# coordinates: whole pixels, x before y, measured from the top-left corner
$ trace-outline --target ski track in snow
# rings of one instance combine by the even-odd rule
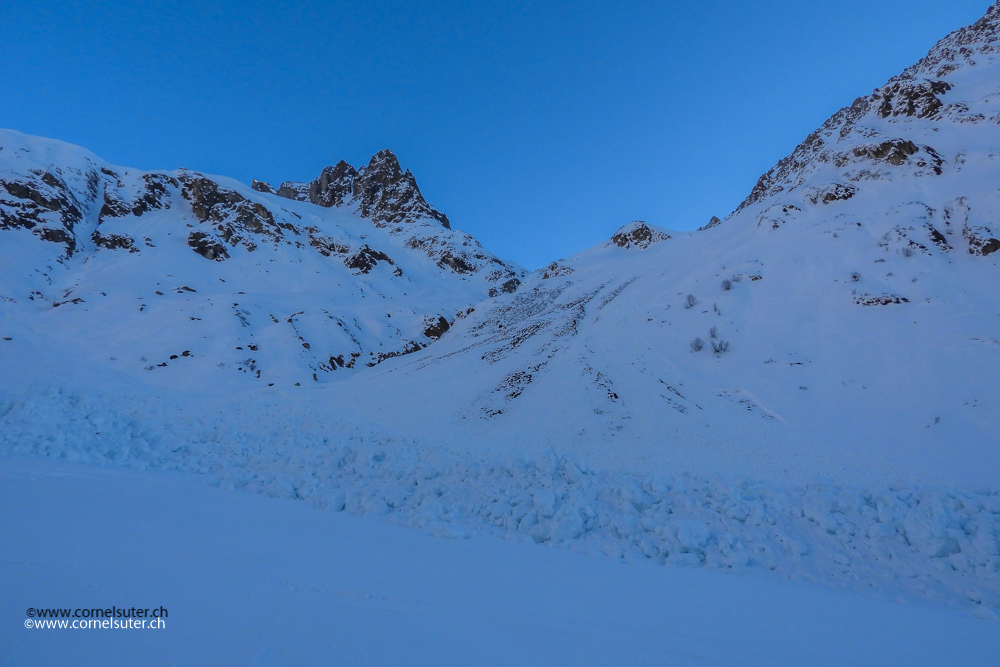
[[[895,599],[932,599],[993,620],[1000,605],[1000,490],[891,484],[860,487],[821,482],[797,486],[746,479],[593,470],[555,452],[533,459],[511,455],[477,459],[412,440],[379,434],[375,427],[331,426],[304,413],[291,416],[288,406],[244,399],[210,406],[157,399],[122,399],[93,392],[50,388],[0,395],[0,453],[145,469],[175,470],[209,475],[218,486],[276,497],[302,499],[319,508],[376,516],[450,538],[491,532],[512,539],[563,547],[624,562],[640,561],[750,573],[762,572]]]

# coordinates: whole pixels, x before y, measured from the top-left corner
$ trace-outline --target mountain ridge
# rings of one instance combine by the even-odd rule
[[[357,201],[333,210],[267,193],[230,179],[188,170],[150,172],[115,166],[76,146],[5,130],[0,133],[0,232],[4,238],[5,269],[0,289],[6,307],[22,311],[19,320],[40,320],[22,309],[32,304],[79,311],[88,329],[115,328],[118,320],[149,319],[151,303],[172,294],[183,297],[178,309],[198,310],[192,302],[231,301],[234,312],[218,321],[210,340],[229,348],[228,359],[216,358],[216,363],[265,379],[267,363],[257,354],[240,357],[263,331],[279,323],[292,324],[273,363],[301,381],[314,381],[425,347],[480,300],[516,289],[524,270],[489,253],[468,233],[451,229],[420,195],[410,171],[402,172],[392,152],[382,151],[358,174]],[[198,356],[190,340],[164,341],[206,318],[198,312],[179,319],[179,312],[137,341],[145,351],[135,356],[144,369],[161,368]],[[109,281],[112,276],[94,277],[98,266],[132,275],[129,288]],[[106,295],[127,292],[140,283],[147,286],[131,295],[138,309]],[[245,311],[254,291],[271,305],[256,303],[258,322]],[[294,320],[313,319],[311,335],[295,328]],[[305,303],[290,307],[304,290],[314,293]],[[286,297],[272,293],[278,284],[285,284]],[[389,303],[387,307],[366,304],[373,298]],[[303,262],[313,265],[311,279],[303,271]],[[152,338],[162,341],[146,349]]]

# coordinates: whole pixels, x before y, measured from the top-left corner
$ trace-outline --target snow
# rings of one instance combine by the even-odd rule
[[[625,567],[561,550],[550,550],[484,537],[450,541],[342,513],[318,512],[302,503],[222,492],[180,473],[135,472],[70,463],[6,458],[0,461],[3,534],[0,557],[6,564],[4,599],[12,603],[0,632],[0,660],[5,664],[63,664],[71,654],[74,665],[160,664],[585,665],[764,665],[787,664],[832,665],[990,665],[1000,650],[996,624],[932,606],[878,601],[799,584],[679,568]],[[24,629],[24,608],[87,608],[111,605],[167,608],[166,628],[150,631]]]
[[[316,508],[378,517],[445,537],[492,534],[511,540],[560,547],[614,561],[702,566],[715,570],[815,582],[885,599],[934,600],[993,620],[1000,605],[1000,493],[995,487],[941,486],[923,483],[839,484],[828,480],[796,485],[740,475],[699,475],[680,469],[668,474],[635,469],[623,471],[594,468],[574,457],[552,451],[536,456],[507,451],[479,457],[388,431],[359,417],[349,422],[332,423],[322,416],[321,404],[303,394],[297,403],[281,395],[236,400],[199,395],[184,401],[154,395],[119,397],[90,388],[50,389],[3,395],[0,401],[0,452],[145,470],[176,470],[205,475],[221,488],[305,501]]]
[[[21,598],[68,596],[90,605],[94,590],[174,598],[188,616],[162,654],[167,662],[209,654],[222,662],[295,663],[342,655],[345,663],[632,662],[711,664],[984,664],[996,653],[995,624],[1000,606],[1000,276],[999,136],[1000,4],[981,23],[946,38],[923,62],[838,113],[770,172],[732,216],[694,233],[630,223],[604,243],[530,274],[483,251],[474,239],[425,217],[382,227],[354,206],[323,208],[192,171],[141,172],[107,164],[83,149],[10,131],[0,131],[0,453],[5,511],[4,574]],[[77,641],[104,642],[98,635],[40,643],[17,629],[14,656],[62,661]],[[153,569],[126,555],[130,546],[147,545]],[[131,639],[133,656],[153,653],[152,639]],[[215,205],[192,194],[196,185],[223,193]],[[220,610],[245,622],[218,634]],[[75,535],[76,550],[55,549],[60,535]]]

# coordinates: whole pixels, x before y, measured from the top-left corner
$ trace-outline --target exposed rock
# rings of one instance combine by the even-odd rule
[[[99,215],[100,219],[116,218],[125,217],[131,213],[131,208],[115,191],[107,190],[104,194],[104,202]]]
[[[424,317],[424,335],[433,340],[437,340],[446,332],[451,328],[450,323],[442,316],[435,317]]]
[[[246,202],[245,198],[235,191],[223,188],[213,181],[203,177],[182,177],[183,186],[182,195],[191,202],[191,206],[195,215],[200,222],[222,222],[238,204]]]
[[[383,252],[374,250],[365,244],[355,253],[344,260],[345,265],[349,268],[356,270],[362,274],[367,274],[374,268],[379,261],[384,261],[394,266],[394,262]]]
[[[856,157],[865,157],[875,160],[882,160],[896,166],[903,164],[909,156],[916,154],[919,149],[912,141],[897,139],[883,142],[877,145],[865,145],[854,148],[852,152]]]
[[[42,240],[51,242],[64,244],[66,248],[66,257],[71,256],[76,248],[76,238],[64,229],[58,228],[52,228],[40,227],[33,229],[33,233],[37,235]]]
[[[440,228],[451,229],[447,216],[431,207],[422,196],[411,172],[402,170],[395,155],[390,150],[383,150],[373,156],[367,166],[357,169],[344,161],[324,169],[318,178],[309,183],[284,182],[275,194],[282,197],[326,207],[355,206],[359,214],[394,236],[404,235],[403,243],[408,248],[422,251],[442,269],[461,275],[475,275],[492,263],[501,267],[501,271],[490,271],[485,279],[495,286],[490,288],[491,296],[517,287],[509,281],[520,280],[526,273],[518,267],[509,265],[485,251],[474,238],[462,232],[441,235]],[[310,233],[310,243],[325,254],[346,251],[325,242],[319,233]],[[402,271],[397,267],[394,273],[401,277]]]
[[[408,170],[403,172],[395,155],[390,150],[383,150],[372,157],[368,165],[358,170],[342,160],[335,166],[325,168],[318,178],[309,184],[290,182],[283,183],[276,194],[286,198],[310,202],[317,205],[328,207],[357,204],[362,217],[369,218],[379,227],[411,222],[418,219],[428,219],[436,221],[447,229],[451,227],[447,217],[427,204],[420,192],[412,173]]]
[[[503,293],[514,293],[522,282],[517,278],[513,278],[503,283],[500,289]]]
[[[408,341],[402,349],[398,351],[392,351],[385,353],[381,352],[377,354],[375,361],[366,363],[366,366],[373,367],[388,359],[406,355],[421,350],[424,346],[415,341]],[[351,367],[349,363],[347,367]]]
[[[90,238],[97,247],[114,250],[117,249],[125,249],[132,253],[140,252],[135,246],[135,240],[131,237],[126,235],[116,234],[102,235],[99,230],[95,230]]]
[[[623,248],[629,248],[633,246],[644,249],[657,242],[671,238],[669,235],[655,228],[650,228],[644,221],[633,221],[633,222],[618,229],[611,239],[611,242]]]
[[[542,279],[550,279],[550,278],[566,276],[572,274],[574,270],[570,267],[565,265],[561,265],[557,262],[554,262],[542,270]]]
[[[229,255],[224,245],[212,237],[202,232],[191,232],[188,238],[188,245],[193,248],[195,252],[210,260],[222,261],[228,259]]]
[[[814,204],[821,203],[825,205],[836,201],[847,200],[854,196],[858,190],[855,186],[849,184],[836,183],[820,188],[811,188],[806,191],[806,196],[809,201]]]
[[[945,104],[936,96],[942,95],[951,89],[951,85],[943,81],[935,80],[917,82],[907,81],[899,81],[886,85],[872,96],[873,101],[878,102],[877,111],[878,115],[883,118],[898,116],[904,116],[920,118],[926,118],[934,116]]]
[[[249,251],[255,250],[257,246],[253,239],[255,234],[273,242],[284,241],[283,230],[287,230],[298,236],[299,231],[290,223],[276,223],[274,216],[263,204],[251,202],[234,190],[222,187],[217,183],[199,175],[191,175],[185,174],[180,177],[183,184],[182,195],[191,202],[192,210],[199,222],[211,223],[216,234],[227,244],[234,246],[242,244]]]
[[[716,216],[712,216],[710,220],[707,224],[702,227],[700,227],[698,231],[703,231],[708,229],[713,228],[721,224],[721,220]]]
[[[341,206],[345,203],[352,201],[354,193],[354,185],[359,173],[349,164],[342,160],[336,166],[325,168],[318,179],[309,184],[308,200],[315,204],[327,207]]]
[[[858,305],[869,306],[908,303],[909,301],[907,298],[896,295],[883,294],[874,296],[865,294],[867,295],[859,295],[854,297],[853,302]]]
[[[975,255],[986,256],[1000,250],[1000,240],[991,237],[991,230],[984,227],[971,227],[966,224],[963,228],[963,236],[967,241],[969,253]]]
[[[927,223],[926,228],[930,239],[939,249],[946,251],[951,250],[951,246],[947,241],[946,237],[931,225]]]
[[[144,191],[136,200],[131,208],[132,214],[138,217],[149,211],[158,209],[169,208],[169,193],[167,186],[177,189],[180,185],[178,181],[172,177],[162,174],[145,174],[142,176],[144,183]]]
[[[251,186],[253,190],[266,193],[273,194],[275,193],[274,189],[268,183],[254,179],[252,182]]]
[[[469,262],[462,256],[453,254],[449,251],[445,251],[439,255],[437,263],[439,267],[449,269],[455,273],[464,274],[474,273],[479,267]]]
[[[64,244],[66,258],[75,252],[77,245],[74,228],[83,218],[80,205],[76,201],[71,191],[63,180],[49,171],[34,173],[29,177],[19,181],[0,180],[0,185],[9,196],[0,195],[0,229],[30,229],[43,240]],[[62,229],[46,228],[35,228],[40,224],[54,222],[52,214],[58,214],[58,220],[62,225]]]
[[[309,201],[309,184],[290,182],[284,182],[279,187],[275,194],[285,198],[300,201]]]
[[[317,249],[323,256],[330,256],[335,253],[340,254],[348,254],[351,250],[350,246],[336,241],[320,233],[319,229],[315,227],[306,227],[305,230],[308,235],[310,245]]]

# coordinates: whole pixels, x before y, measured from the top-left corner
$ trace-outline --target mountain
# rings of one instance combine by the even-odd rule
[[[376,410],[401,431],[482,451],[509,447],[572,452],[601,467],[676,469],[801,479],[816,475],[855,480],[876,476],[994,482],[1000,466],[1000,272],[1000,130],[1000,10],[995,4],[983,19],[944,38],[922,61],[837,113],[764,176],[733,214],[696,232],[666,231],[638,222],[622,227],[608,242],[531,274],[514,293],[483,305],[430,348],[380,369],[351,388],[355,409]],[[417,391],[422,386],[436,387],[432,397]]]
[[[323,381],[428,345],[487,296],[515,290],[524,270],[485,251],[471,235],[451,229],[446,217],[426,204],[410,171],[403,173],[391,151],[380,151],[360,173],[342,164],[324,171],[315,186],[320,207],[283,198],[293,186],[285,183],[278,196],[256,181],[253,189],[237,182],[192,171],[146,172],[111,165],[80,148],[5,130],[0,135],[0,244],[4,268],[0,281],[4,336],[8,349],[24,341],[49,339],[41,356],[84,356],[127,371],[199,382],[244,376],[267,384]],[[328,174],[339,173],[344,178],[331,185]]]
[[[79,148],[9,132],[0,135],[0,453],[204,474],[221,487],[307,501],[317,507],[378,516],[452,537],[483,534],[572,548],[611,559],[771,573],[899,600],[934,599],[994,621],[1000,608],[1000,266],[1000,7],[998,3],[979,22],[946,37],[920,62],[839,112],[761,178],[737,211],[694,232],[666,230],[636,220],[611,233],[608,241],[530,273],[490,255],[428,204],[391,154],[381,152],[360,170],[340,162],[310,183],[243,184],[194,172],[138,172],[106,164]]]

